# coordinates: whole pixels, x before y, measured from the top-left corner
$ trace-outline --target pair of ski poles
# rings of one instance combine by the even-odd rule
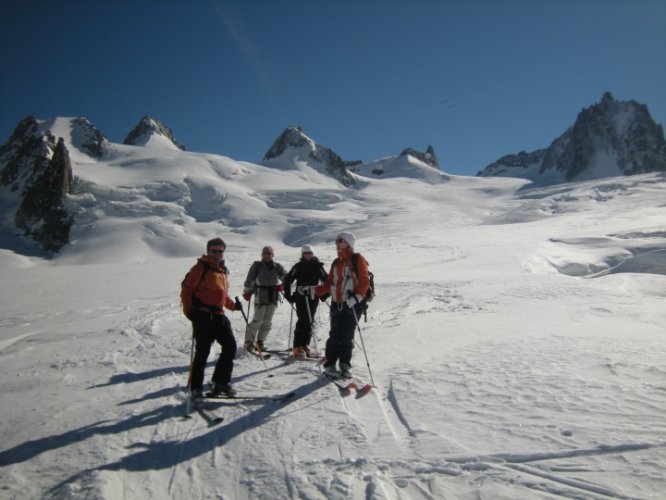
[[[362,352],[363,351],[372,385],[375,386],[374,380],[369,361],[366,348],[364,342],[362,331],[358,317],[356,313],[355,307],[351,307],[352,312],[354,317],[355,323],[359,333],[359,337],[361,341]],[[312,327],[313,323],[308,297],[304,296],[305,298],[308,315],[311,327]],[[294,307],[291,303],[291,313],[289,333],[289,346],[291,343],[291,328],[293,317]],[[315,342],[315,351],[317,351],[316,340],[316,336],[312,336]],[[321,366],[320,369],[321,372]]]

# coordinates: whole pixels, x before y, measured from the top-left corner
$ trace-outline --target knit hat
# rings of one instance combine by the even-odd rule
[[[313,248],[311,245],[307,244],[301,248],[301,252],[302,254],[307,253],[314,253]]]
[[[340,232],[337,237],[337,238],[341,238],[346,241],[349,246],[353,248],[355,245],[356,241],[356,237],[353,233],[349,232]]]

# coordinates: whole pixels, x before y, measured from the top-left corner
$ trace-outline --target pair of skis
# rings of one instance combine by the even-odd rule
[[[230,400],[240,400],[266,402],[283,402],[295,396],[295,392],[292,392],[276,396],[266,395],[236,395],[232,396],[224,395],[216,396],[209,392],[205,394],[205,397],[203,402],[193,405],[195,410],[211,425],[216,425],[224,421],[224,417],[220,415],[214,410],[208,407],[207,403],[211,401]],[[190,416],[186,414],[185,418],[190,418]]]

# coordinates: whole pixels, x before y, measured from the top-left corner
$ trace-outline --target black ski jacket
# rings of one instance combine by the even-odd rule
[[[289,272],[283,282],[285,298],[291,302],[293,301],[292,290],[292,284],[296,284],[296,286],[315,286],[326,281],[327,273],[324,268],[324,264],[314,257],[308,261],[302,258],[299,262],[294,265]]]

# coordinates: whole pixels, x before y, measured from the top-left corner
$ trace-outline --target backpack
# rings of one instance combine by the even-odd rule
[[[374,274],[368,270],[369,280],[369,286],[367,290],[363,300],[366,305],[363,309],[367,309],[367,303],[372,301],[375,296]],[[358,277],[358,263],[359,253],[353,253],[351,258],[353,271]]]

